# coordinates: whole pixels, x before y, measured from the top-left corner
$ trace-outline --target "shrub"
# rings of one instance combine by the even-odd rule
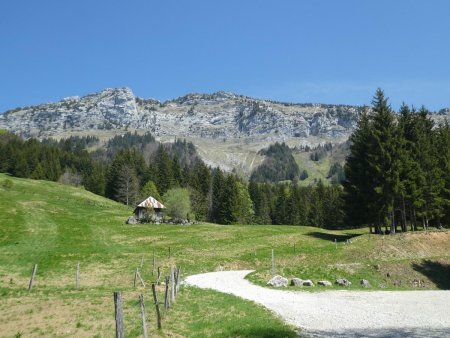
[[[187,219],[188,215],[191,211],[191,205],[189,193],[187,189],[179,188],[175,188],[168,190],[164,196],[164,200],[167,214],[173,218],[180,219]]]

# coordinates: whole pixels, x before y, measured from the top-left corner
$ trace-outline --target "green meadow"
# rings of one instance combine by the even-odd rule
[[[373,286],[372,290],[388,290],[449,288],[444,274],[450,261],[449,232],[443,231],[409,233],[392,236],[369,235],[367,229],[332,231],[309,227],[289,226],[233,225],[200,224],[187,226],[175,225],[125,225],[125,219],[132,214],[132,209],[81,189],[50,182],[14,178],[0,174],[0,324],[0,331],[5,337],[63,336],[111,337],[115,335],[113,291],[122,291],[124,300],[125,336],[135,337],[142,334],[138,296],[142,292],[146,300],[147,322],[150,336],[193,337],[297,337],[296,329],[285,324],[272,313],[257,305],[230,295],[183,286],[175,304],[163,315],[162,330],[157,331],[154,307],[149,286],[157,278],[152,272],[152,256],[164,275],[168,275],[169,267],[175,265],[181,267],[182,276],[204,272],[237,269],[252,269],[256,271],[248,277],[255,284],[265,285],[271,274],[271,250],[275,252],[275,272],[288,278],[297,277],[314,280],[346,278],[353,282],[349,289],[360,289],[359,279],[368,279]],[[142,275],[147,287],[133,287],[134,272],[143,259]],[[32,292],[27,290],[33,264],[39,264]],[[79,261],[81,269],[80,288],[75,287],[76,266]],[[288,288],[294,290],[314,292],[324,290],[317,286],[313,288]],[[163,286],[158,286],[159,297],[163,295]],[[8,180],[13,184],[2,184]]]

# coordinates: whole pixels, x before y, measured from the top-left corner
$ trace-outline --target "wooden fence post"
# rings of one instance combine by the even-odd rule
[[[37,270],[37,265],[36,263],[33,267],[32,274],[29,284],[28,291],[30,292],[33,286],[33,284]]]
[[[134,278],[133,286],[135,289],[136,285],[136,282],[138,273],[138,269],[137,267],[135,271]]]
[[[275,260],[274,249],[272,249],[272,276],[276,275],[275,274]]]
[[[79,289],[80,285],[80,262],[77,263],[76,276],[76,288]]]
[[[159,305],[156,292],[156,288],[155,283],[152,283],[152,289],[154,301],[156,309],[157,321],[157,325],[158,329],[161,329],[161,317],[160,312]]]
[[[170,270],[171,288],[171,302],[173,303],[175,300],[175,284],[174,269],[172,266]]]
[[[156,268],[155,263],[155,253],[153,249],[152,265],[152,276],[154,275],[155,271],[155,266]]]
[[[169,301],[169,276],[165,277],[165,290],[164,303],[165,311],[167,311],[168,310],[170,306]]]
[[[125,337],[124,332],[124,327],[123,316],[122,305],[121,292],[114,292],[115,315],[116,329],[116,338],[123,338]]]
[[[148,338],[146,320],[145,315],[145,311],[144,298],[143,294],[140,294],[139,299],[140,300],[141,314],[143,330],[143,334],[144,338]]]
[[[334,239],[336,249],[338,249],[337,240],[335,237],[335,241]]]
[[[176,288],[178,276],[177,275],[177,269],[178,268],[174,267],[174,294],[176,298],[177,292],[177,286]]]
[[[180,292],[179,291],[180,282],[180,278],[181,268],[179,267],[178,266],[177,271],[176,287],[176,293]]]
[[[159,285],[160,281],[161,274],[160,267],[158,267],[157,270],[157,280],[156,284]]]

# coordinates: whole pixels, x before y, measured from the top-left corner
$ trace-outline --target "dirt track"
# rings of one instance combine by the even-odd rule
[[[259,303],[282,317],[286,322],[302,329],[301,336],[312,337],[352,337],[450,337],[450,291],[327,291],[314,293],[297,291],[276,290],[251,284],[245,277],[252,270],[226,271],[201,274],[188,277],[185,284],[210,289],[230,294]]]

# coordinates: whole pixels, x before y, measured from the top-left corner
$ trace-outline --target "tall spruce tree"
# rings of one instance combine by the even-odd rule
[[[166,150],[162,144],[160,144],[156,152],[154,161],[155,163],[155,182],[158,188],[158,190],[162,195],[173,186],[173,180],[172,163]]]
[[[439,154],[439,164],[445,183],[441,193],[444,212],[444,215],[442,220],[446,225],[450,225],[450,126],[447,120],[439,125],[436,131],[437,143],[437,150]],[[437,223],[438,227],[441,227],[441,224]]]
[[[288,223],[287,214],[287,207],[288,195],[289,191],[288,186],[284,183],[278,183],[276,189],[276,202],[275,207],[273,210],[273,217],[272,215],[273,224],[277,224],[280,225]]]
[[[223,208],[222,204],[224,191],[224,177],[223,173],[220,168],[216,168],[213,173],[212,177],[211,194],[211,200],[209,214],[209,220],[213,222],[220,223],[222,222],[221,208]]]
[[[400,109],[399,125],[400,143],[399,157],[401,165],[400,178],[400,191],[399,202],[402,212],[403,222],[403,231],[406,231],[406,219],[409,218],[410,226],[412,231],[416,230],[416,211],[421,209],[424,203],[422,189],[425,183],[425,178],[423,170],[419,163],[420,155],[418,152],[418,146],[419,138],[417,125],[418,119],[418,115],[414,110],[403,104]]]
[[[427,230],[430,220],[434,220],[439,223],[443,215],[443,210],[445,202],[442,196],[442,192],[445,186],[445,179],[439,163],[439,144],[437,134],[433,129],[434,125],[432,120],[429,117],[429,111],[422,107],[419,113],[419,119],[418,126],[420,139],[417,143],[419,150],[419,162],[424,174],[424,183],[422,190],[424,203],[422,209],[419,214],[422,218],[423,227]]]
[[[377,223],[378,216],[373,208],[374,202],[374,196],[373,192],[374,188],[373,173],[368,161],[368,155],[371,148],[370,144],[372,129],[372,123],[366,108],[362,110],[357,126],[350,138],[350,153],[348,157],[344,168],[346,179],[343,184],[344,188],[344,206],[346,218],[345,222],[352,227],[359,226],[364,224],[375,225],[375,232],[379,233],[380,229]]]
[[[267,193],[263,183],[258,183],[254,180],[250,180],[249,186],[248,190],[252,201],[255,214],[254,217],[254,223],[259,224],[271,224],[272,222],[270,215],[270,204],[269,197]]]
[[[369,141],[368,164],[373,175],[374,183],[375,207],[378,212],[379,219],[386,228],[390,226],[390,233],[395,234],[396,230],[395,207],[395,200],[400,190],[400,171],[399,148],[399,140],[396,123],[394,115],[382,90],[378,88],[372,101],[374,116]]]

